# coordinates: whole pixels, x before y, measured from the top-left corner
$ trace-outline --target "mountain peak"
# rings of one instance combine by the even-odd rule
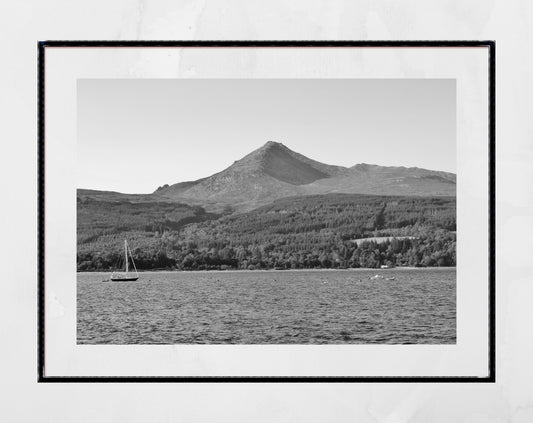
[[[280,142],[272,141],[268,141],[264,145],[233,164],[229,169],[240,172],[245,171],[251,175],[255,175],[262,174],[267,175],[279,181],[293,185],[302,185],[310,183],[318,179],[324,178],[330,175],[320,167],[328,165],[323,165],[293,151]]]
[[[289,149],[283,143],[270,140],[264,144],[262,148],[267,149],[265,148],[280,147],[287,149]]]

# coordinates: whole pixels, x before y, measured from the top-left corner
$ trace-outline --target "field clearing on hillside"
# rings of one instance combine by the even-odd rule
[[[384,236],[380,237],[370,237],[364,238],[354,239],[351,241],[356,243],[358,247],[363,243],[366,242],[376,242],[377,244],[381,244],[386,242],[391,241],[394,239],[399,240],[411,239],[415,239],[418,237],[410,236]]]

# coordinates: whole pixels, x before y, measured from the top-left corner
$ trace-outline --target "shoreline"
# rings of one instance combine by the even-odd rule
[[[146,270],[138,271],[139,274],[148,273],[230,273],[263,273],[286,272],[336,272],[341,271],[345,272],[354,271],[369,271],[384,272],[393,271],[416,270],[447,270],[456,269],[456,266],[437,266],[431,267],[397,267],[384,269],[376,268],[357,268],[335,269],[327,269],[329,268],[321,269],[259,269],[255,270],[243,269],[219,270],[215,269],[211,270]],[[77,271],[76,274],[107,274],[113,271]]]

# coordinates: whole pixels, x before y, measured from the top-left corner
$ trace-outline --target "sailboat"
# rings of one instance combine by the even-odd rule
[[[125,272],[113,272],[110,279],[112,281],[136,281],[139,277],[133,258],[131,251],[128,247],[127,240],[124,240],[125,267]],[[129,273],[129,267],[128,252],[134,268],[135,273]]]

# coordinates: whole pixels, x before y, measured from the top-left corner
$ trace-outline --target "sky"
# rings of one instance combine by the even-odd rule
[[[312,159],[325,163],[350,167],[358,163],[367,163],[388,166],[415,166],[428,169],[456,172],[456,88],[454,79],[92,79],[79,79],[77,85],[77,187],[131,193],[150,193],[162,185],[198,179],[220,171],[270,140],[281,142],[289,148]]]

